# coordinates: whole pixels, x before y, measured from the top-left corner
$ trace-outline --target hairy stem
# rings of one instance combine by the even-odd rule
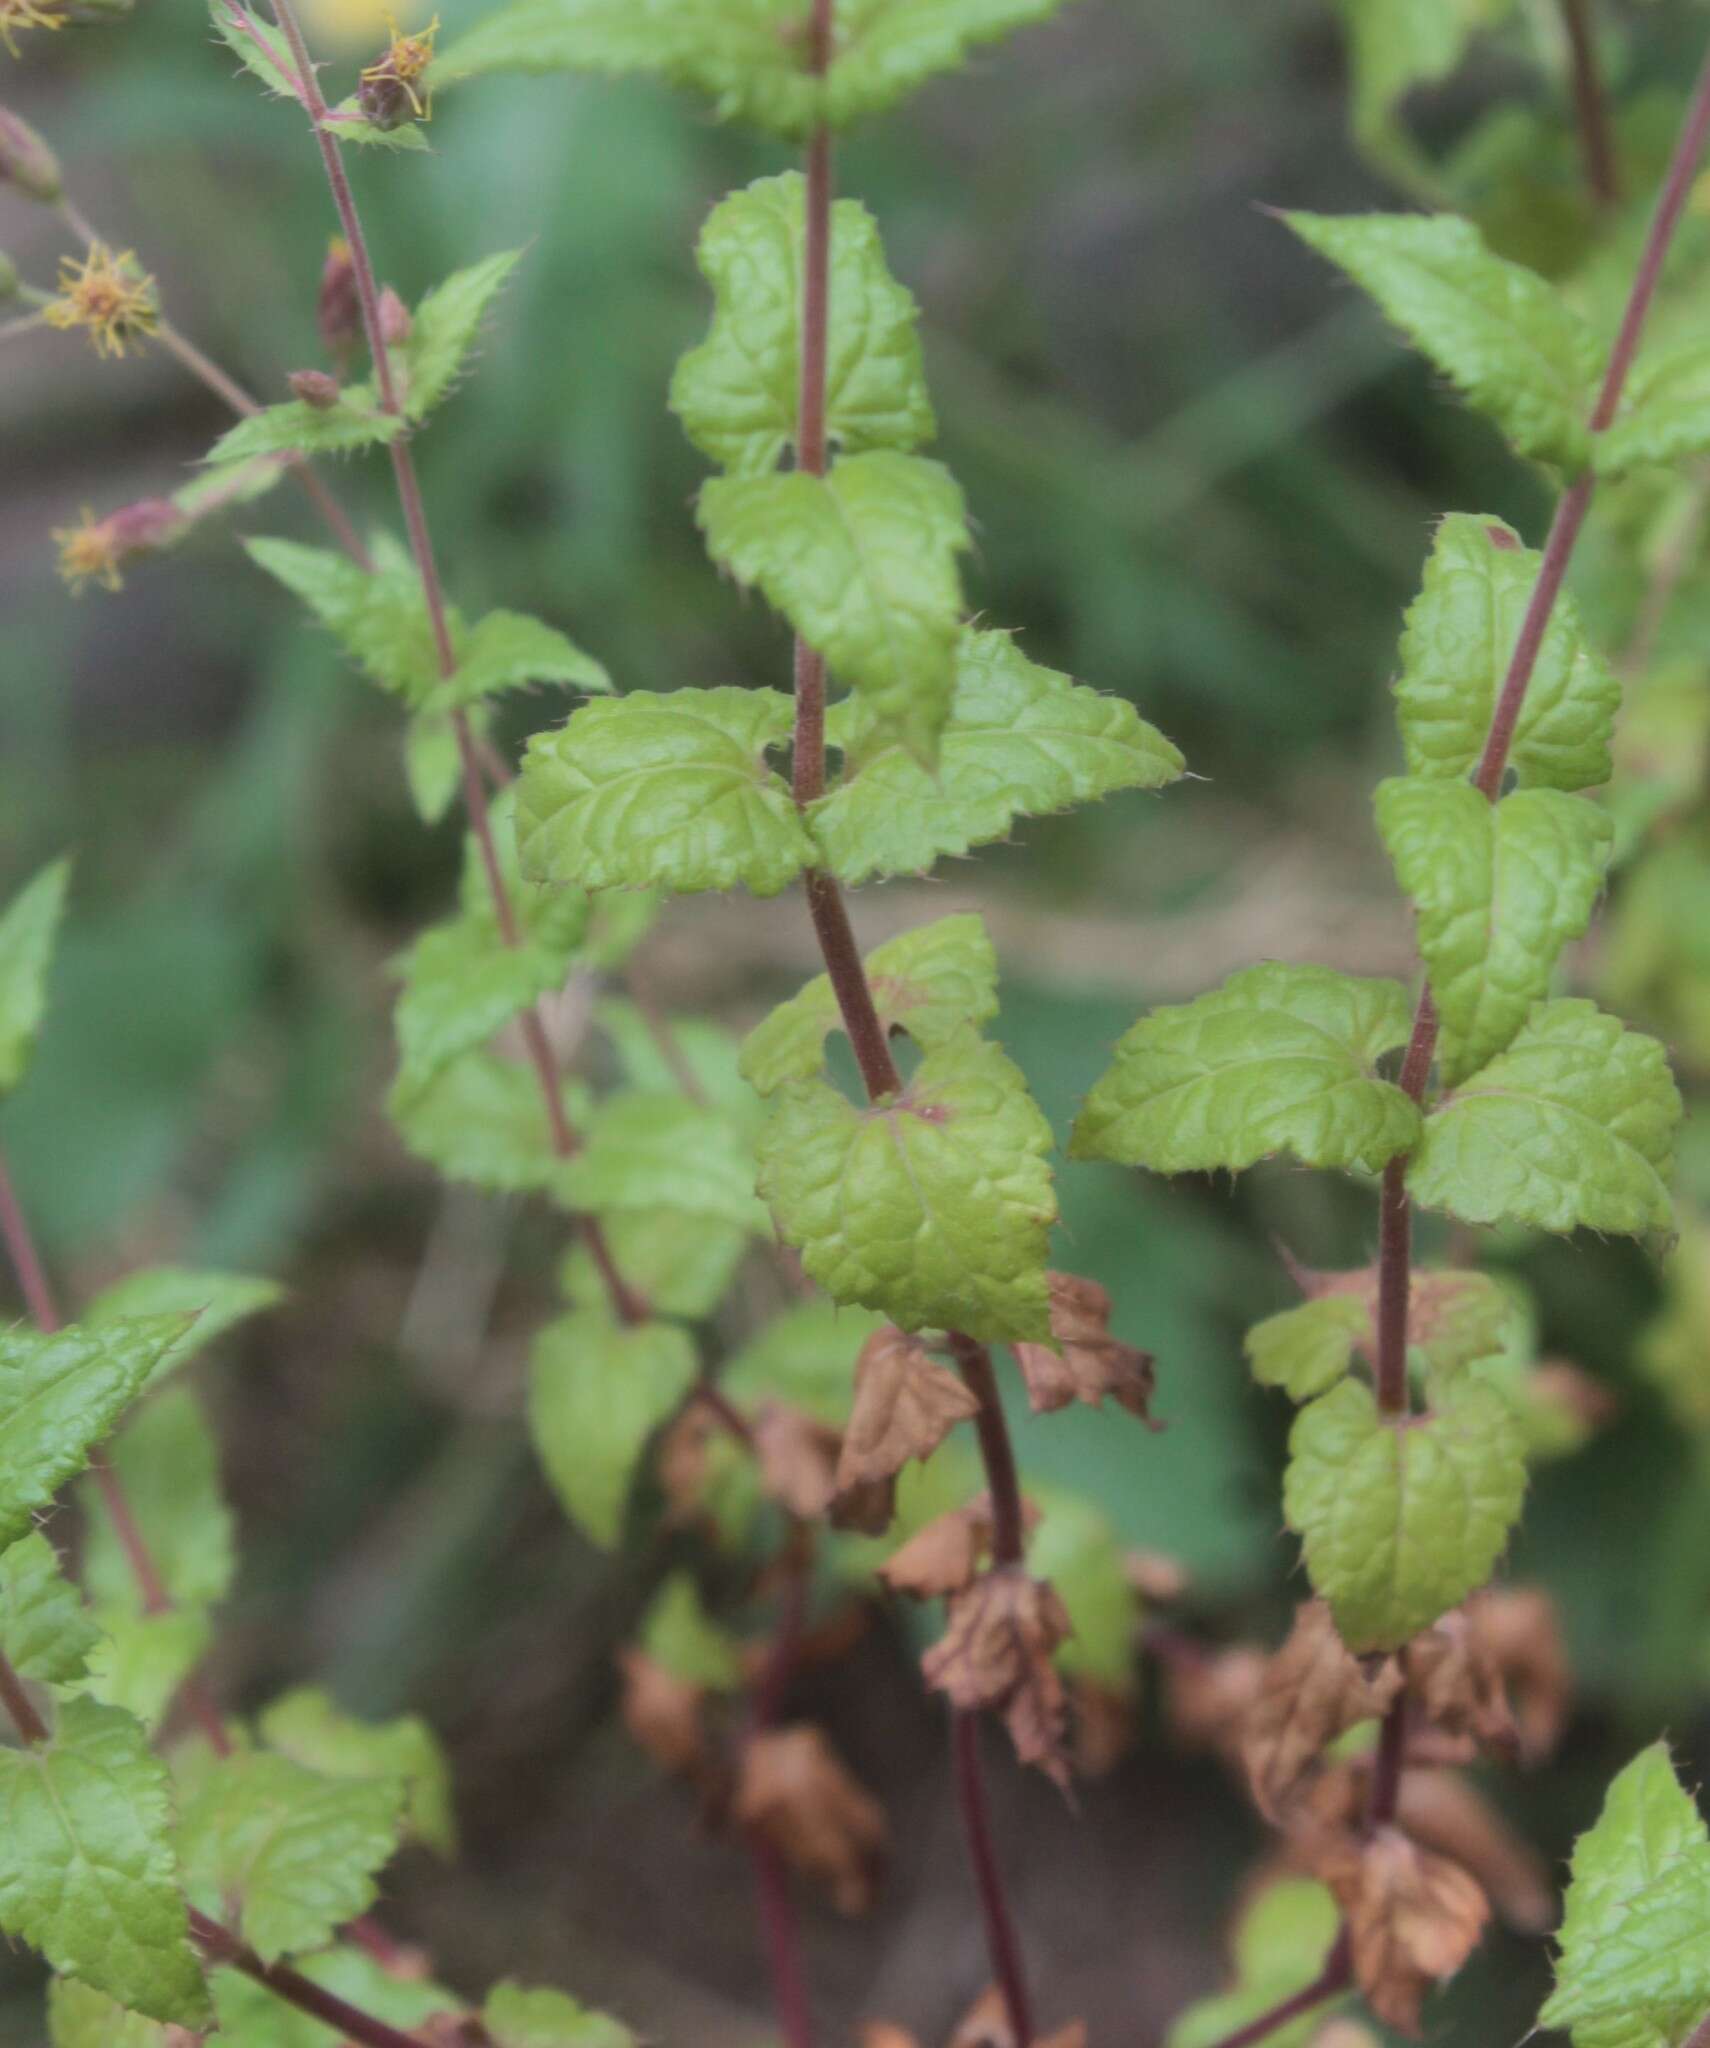
[[[1587,185],[1595,204],[1606,209],[1619,203],[1620,187],[1606,96],[1596,54],[1591,16],[1591,0],[1559,0],[1567,40],[1576,123]]]
[[[14,1666],[0,1653],[0,1703],[25,1745],[38,1746],[50,1740],[49,1730],[38,1712]]]
[[[192,1906],[189,1910],[190,1933],[209,1962],[236,1969],[273,1992],[280,1999],[330,2028],[334,2034],[363,2048],[420,2048],[418,2037],[399,2030],[356,2007],[283,1964],[267,1964],[237,1936]]]
[[[379,283],[339,147],[326,127],[327,108],[292,0],[272,0],[272,12],[288,44],[350,259],[364,329],[375,372],[381,411],[400,416],[404,410],[390,351],[381,323]],[[396,490],[423,592],[442,680],[453,680],[458,666],[441,578],[407,432],[389,444]],[[520,943],[521,930],[497,853],[480,757],[466,714],[460,707],[452,713],[466,805],[503,939],[510,947]],[[564,1107],[560,1075],[539,1011],[532,1005],[520,1019],[524,1044],[541,1090],[555,1153],[568,1158],[577,1150],[577,1138]],[[614,1314],[627,1325],[646,1321],[649,1307],[619,1273],[598,1218],[581,1215],[576,1222],[600,1275]]]
[[[1300,1991],[1283,2000],[1270,2010],[1235,2030],[1215,2044],[1213,2048],[1250,2048],[1284,2026],[1310,2012],[1323,2003],[1352,1987],[1351,1959],[1347,1934],[1344,1930],[1336,1938],[1317,1977]]]
[[[1035,2039],[1029,1991],[1018,1937],[995,1845],[980,1754],[980,1723],[978,1714],[957,1710],[951,1716],[953,1762],[957,1793],[980,1903],[988,1953],[1017,2048],[1024,2048]]]

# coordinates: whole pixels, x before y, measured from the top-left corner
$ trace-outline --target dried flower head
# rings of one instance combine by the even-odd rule
[[[18,32],[36,28],[55,30],[65,26],[68,16],[65,0],[0,0],[0,41],[14,58],[18,53],[15,38]]]
[[[426,120],[431,118],[431,92],[423,82],[434,57],[434,45],[439,25],[438,15],[424,30],[408,35],[401,33],[394,18],[388,13],[389,45],[382,57],[359,74],[357,100],[364,118],[374,127],[389,131],[411,118]]]
[[[361,316],[353,262],[348,244],[341,236],[330,240],[320,280],[317,303],[317,327],[324,346],[335,361],[342,363],[354,348],[361,335]]]
[[[59,573],[75,594],[92,581],[113,592],[122,588],[121,564],[136,554],[154,551],[175,541],[190,523],[185,514],[166,499],[144,499],[120,508],[97,522],[88,506],[83,509],[79,526],[53,529],[52,536],[59,550]]]
[[[154,280],[143,270],[133,251],[115,253],[97,240],[81,261],[68,257],[60,259],[59,296],[44,308],[43,316],[50,325],[63,330],[86,327],[99,356],[123,356],[128,344],[159,330],[159,302]]]

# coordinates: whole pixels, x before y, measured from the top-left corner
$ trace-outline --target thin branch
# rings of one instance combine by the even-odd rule
[[[813,2048],[814,2026],[802,1957],[799,1919],[784,1857],[760,1829],[751,1827],[743,1832],[753,1871],[771,1980],[772,2004],[787,2048]],[[787,1539],[786,1576],[779,1619],[764,1665],[750,1694],[747,1739],[776,1724],[797,1665],[806,1621],[813,1558],[811,1530],[794,1524]]]
[[[1409,1701],[1405,1687],[1387,1711],[1381,1725],[1366,1816],[1368,1833],[1390,1825],[1396,1819],[1405,1757],[1409,1714]]]
[[[43,1744],[50,1740],[49,1731],[29,1695],[16,1669],[4,1655],[0,1653],[0,1702],[22,1741],[31,1747]]]
[[[1620,185],[1606,95],[1598,63],[1590,11],[1591,0],[1559,0],[1567,40],[1575,116],[1588,189],[1597,206],[1607,210],[1620,202]]]
[[[364,2048],[420,2048],[419,2039],[379,2020],[283,1964],[267,1964],[238,1937],[192,1906],[189,1910],[190,1933],[209,1962],[236,1969],[274,1993],[281,2000],[331,2028],[333,2033]]]
[[[1351,1988],[1352,1974],[1348,1937],[1345,1930],[1338,1934],[1319,1974],[1310,1984],[1258,2017],[1235,2030],[1214,2044],[1212,2048],[1250,2048],[1284,2026]]]
[[[980,1902],[987,1949],[1017,2048],[1034,2040],[1033,2018],[1024,1964],[993,1835],[980,1754],[980,1722],[977,1714],[957,1710],[951,1713],[951,1737],[956,1787]]]

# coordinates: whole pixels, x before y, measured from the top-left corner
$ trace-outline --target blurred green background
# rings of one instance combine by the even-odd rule
[[[612,1728],[610,1658],[644,1598],[644,1563],[597,1560],[555,1511],[517,1427],[523,1354],[550,1300],[559,1220],[432,1184],[384,1124],[392,956],[454,890],[457,828],[424,833],[408,803],[396,721],[217,530],[79,602],[55,581],[49,528],[177,484],[224,421],[161,351],[101,365],[78,337],[34,335],[0,352],[0,886],[74,844],[77,888],[43,1054],[4,1122],[9,1157],[69,1299],[148,1258],[214,1260],[282,1275],[292,1304],[228,1347],[212,1388],[248,1558],[214,1676],[237,1705],[312,1673],[359,1711],[423,1710],[452,1744],[467,1843],[460,1868],[405,1863],[390,1912],[464,1986],[509,1969],[568,1983],[666,2039],[764,2039],[755,1944],[740,1866]],[[1448,508],[1496,512],[1540,537],[1546,494],[1261,208],[1397,203],[1346,143],[1342,34],[1320,0],[1081,0],[845,146],[838,177],[880,216],[895,267],[919,296],[945,456],[966,486],[978,529],[971,602],[1039,658],[1134,700],[1187,751],[1194,781],[1027,828],[1014,845],[858,901],[863,937],[966,906],[986,911],[1006,969],[1001,1035],[1060,1126],[1140,1006],[1190,995],[1258,956],[1409,973],[1411,938],[1370,825],[1369,786],[1397,760],[1385,686],[1433,520]],[[358,161],[354,174],[383,274],[408,297],[488,250],[530,245],[474,377],[420,447],[430,511],[457,601],[516,605],[562,623],[628,687],[782,682],[789,653],[776,623],[709,570],[690,516],[701,465],[663,406],[670,366],[706,320],[692,236],[718,194],[787,160],[652,86],[488,80],[446,100],[427,156]],[[1363,1192],[1285,1170],[1169,1186],[1084,1167],[1064,1175],[1065,1256],[1112,1287],[1124,1333],[1159,1353],[1161,1437],[1088,1412],[1019,1425],[1024,1467],[1094,1492],[1127,1539],[1184,1559],[1211,1629],[1275,1639],[1300,1585],[1277,1505],[1283,1406],[1250,1390],[1238,1348],[1245,1323],[1290,1298],[1271,1234],[1319,1265],[1369,1256],[1373,1208]],[[83,211],[157,275],[178,325],[267,398],[318,357],[313,302],[331,211],[301,122],[236,79],[194,5],[145,0],[133,20],[31,39],[0,88],[59,148]],[[1640,1252],[1596,1244],[1510,1250],[1543,1299],[1543,1343],[1611,1384],[1620,1414],[1588,1451],[1541,1472],[1512,1569],[1559,1595],[1586,1690],[1564,1758],[1493,1793],[1558,1860],[1617,1762],[1661,1724],[1704,1759],[1699,1683],[1710,1491],[1628,1360],[1657,1284]],[[1095,2041],[1157,2041],[1172,2011],[1218,1978],[1221,1916],[1261,1837],[1213,1766],[1173,1760],[1156,1735],[1076,1812],[993,1759],[1043,2009],[1088,2015]],[[809,1702],[892,1809],[898,1855],[878,1918],[851,1928],[810,1909],[812,1966],[832,2039],[881,2012],[938,2037],[984,1976],[945,1785],[942,1731],[898,1639],[881,1630]],[[805,920],[776,905],[696,900],[669,913],[643,956],[656,995],[743,1025],[813,969]],[[1498,1938],[1438,2013],[1444,2039],[1518,2038],[1546,1981],[1541,1945]],[[1667,97],[1705,24],[1672,4],[1621,13],[1620,63]],[[1429,98],[1421,119],[1454,134],[1501,92],[1562,124],[1560,80],[1500,62]],[[66,240],[51,215],[0,188],[0,245],[44,285]],[[313,28],[341,92],[380,41],[368,11],[321,0]],[[0,2041],[39,2041],[33,1978],[18,1964]],[[389,519],[383,466],[336,473],[347,503]],[[313,536],[308,511],[281,492],[237,523]],[[537,698],[512,713],[512,737],[556,712]],[[447,0],[448,34],[480,10]]]

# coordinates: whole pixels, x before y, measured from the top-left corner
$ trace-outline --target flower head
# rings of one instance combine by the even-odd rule
[[[373,126],[390,131],[409,118],[425,120],[431,117],[431,93],[422,82],[433,60],[439,17],[418,33],[404,35],[393,17],[387,16],[391,42],[382,57],[360,73],[357,98],[363,115]]]
[[[143,271],[133,251],[115,253],[102,243],[94,241],[82,261],[62,257],[58,297],[42,310],[47,323],[61,330],[86,327],[100,356],[124,356],[127,344],[159,330],[159,302],[153,278]]]
[[[18,32],[35,28],[56,30],[66,25],[67,15],[65,0],[0,0],[0,41],[14,58],[18,55],[15,37]]]
[[[79,526],[53,530],[52,536],[59,549],[59,573],[75,594],[91,581],[112,592],[122,588],[120,565],[133,555],[156,550],[179,538],[191,522],[170,500],[151,498],[123,506],[97,522],[88,506],[83,509]]]

